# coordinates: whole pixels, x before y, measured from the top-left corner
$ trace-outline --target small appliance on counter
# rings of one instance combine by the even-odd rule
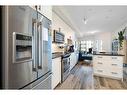
[[[64,44],[57,44],[58,47],[62,49],[64,48]]]
[[[65,42],[64,47],[64,53],[68,53],[69,51],[69,44],[68,46]]]
[[[70,45],[72,46],[69,46],[69,50],[67,51],[71,52],[69,53],[74,52],[74,45]]]

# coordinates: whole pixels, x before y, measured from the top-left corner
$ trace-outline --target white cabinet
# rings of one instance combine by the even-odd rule
[[[36,10],[36,6],[35,5],[31,6],[33,5],[28,6],[32,8],[35,10]]]
[[[49,19],[52,20],[52,6],[45,6],[37,5],[37,11],[39,12]],[[36,10],[36,7],[34,6],[29,6],[32,8]]]
[[[74,53],[71,53],[70,58],[70,70],[73,68],[74,64],[74,59],[75,61],[74,57]]]
[[[42,14],[48,18],[48,19],[52,20],[52,6],[42,6]]]
[[[71,53],[70,58],[70,70],[76,65],[77,61],[77,56],[75,52],[73,53]]]
[[[76,63],[78,63],[78,59],[79,55],[80,54],[76,53]]]
[[[61,57],[56,58],[52,59],[52,74],[53,72],[52,77],[52,89],[54,89],[61,81]]]
[[[123,56],[106,56],[94,55],[93,58],[93,64],[94,74],[97,75],[104,76],[112,78],[123,79]]]

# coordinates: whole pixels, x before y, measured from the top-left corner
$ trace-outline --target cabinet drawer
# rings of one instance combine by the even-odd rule
[[[105,75],[107,73],[103,70],[105,69],[99,68],[101,69],[95,68],[94,69],[94,74],[100,74]]]
[[[93,63],[93,66],[97,67],[96,66],[98,67],[99,66],[104,66],[106,64],[101,61],[96,61]]]
[[[123,63],[123,57],[120,57],[112,56],[110,59],[112,63]]]
[[[112,77],[121,78],[123,78],[123,74],[122,71],[109,71],[108,75]]]
[[[117,62],[109,62],[109,64],[108,65],[112,68],[123,68],[123,63]]]
[[[108,56],[94,56],[93,58],[93,62],[105,62],[110,61],[111,58]]]
[[[94,56],[93,59],[95,61],[99,60],[103,60],[104,57],[102,56]]]

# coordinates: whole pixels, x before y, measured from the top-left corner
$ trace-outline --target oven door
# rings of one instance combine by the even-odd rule
[[[64,66],[63,70],[64,74],[69,68],[70,70],[70,65],[69,56],[68,58],[64,58],[63,61],[63,66],[64,64],[63,68]]]
[[[70,72],[70,58],[68,56],[67,58],[63,58],[62,63],[62,82],[67,78]]]

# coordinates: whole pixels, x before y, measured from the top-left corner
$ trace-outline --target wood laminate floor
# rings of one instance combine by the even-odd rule
[[[70,89],[89,89],[87,90],[94,89],[127,89],[127,67],[124,67],[123,76],[124,78],[122,83],[122,81],[108,78],[101,77],[95,76],[93,76],[93,69],[92,64],[88,65],[90,64],[86,64],[86,62],[80,62],[71,70],[70,74],[66,80],[62,83],[58,85],[55,89],[64,89],[62,90],[67,89],[65,90]]]

